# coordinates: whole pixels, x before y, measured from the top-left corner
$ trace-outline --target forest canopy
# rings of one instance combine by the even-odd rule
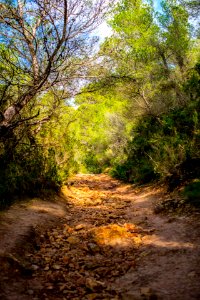
[[[103,0],[91,1],[79,0],[35,0],[33,1],[1,1],[0,6],[0,77],[0,159],[1,163],[0,180],[0,190],[1,206],[7,205],[14,196],[26,194],[35,195],[45,190],[58,189],[70,175],[79,172],[89,172],[94,173],[109,172],[117,178],[135,183],[146,183],[154,180],[166,182],[171,189],[186,182],[199,182],[200,142],[199,114],[200,110],[200,49],[199,2],[191,0],[163,0],[159,12],[155,10],[153,1],[131,0],[116,1],[115,5]],[[92,32],[106,18],[113,33],[99,45],[98,39]]]

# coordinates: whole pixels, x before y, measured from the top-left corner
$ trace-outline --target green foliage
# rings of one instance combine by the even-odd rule
[[[49,121],[41,125],[40,120],[42,115],[45,117],[55,99],[51,98],[51,94],[44,94],[44,97],[35,100],[35,107],[27,107],[27,111],[23,113],[25,118],[26,114],[32,113],[34,115],[38,108],[42,106],[41,116],[34,118],[35,127],[25,123],[20,126],[10,134],[0,141],[0,162],[1,166],[0,175],[0,207],[5,207],[9,205],[15,200],[25,195],[32,196],[38,196],[51,190],[57,191],[62,183],[73,173],[78,171],[78,166],[74,158],[74,145],[73,132],[69,132],[69,127],[73,120],[74,116],[74,109],[65,105],[57,107],[57,111],[52,116]]]
[[[115,167],[118,177],[124,179],[135,182],[146,182],[156,178],[160,178],[164,179],[171,176],[175,175],[179,178],[179,182],[188,178],[194,178],[197,174],[194,168],[188,171],[185,177],[186,167],[180,169],[179,166],[184,166],[184,162],[200,157],[199,146],[200,137],[199,132],[200,126],[199,122],[200,112],[197,108],[199,105],[199,101],[182,108],[178,108],[166,114],[164,114],[158,119],[151,117],[143,116],[134,127],[132,143],[129,143],[127,151],[129,151],[128,157],[126,162],[120,166]],[[124,174],[125,171],[126,177]]]
[[[100,163],[97,158],[93,152],[89,152],[87,153],[86,153],[84,158],[83,159],[83,164],[85,165],[86,169],[89,173],[98,174],[102,172],[102,170],[100,164]]]
[[[131,160],[131,158],[121,165],[118,165],[114,166],[110,173],[112,176],[123,181],[128,182],[143,184],[150,182],[156,179],[157,177],[153,169],[153,167],[150,161],[149,160],[144,158],[140,160],[136,161],[135,161],[133,157]]]
[[[127,102],[119,92],[117,93],[111,87],[101,92],[86,92],[80,95],[76,99],[76,103],[79,104],[76,115],[77,121],[73,125],[76,138],[76,155],[78,163],[82,165],[80,169],[85,171],[83,172],[99,173],[118,161],[118,162],[122,161],[125,155],[124,148],[127,142],[129,128],[126,124]],[[88,86],[95,89],[96,84]]]
[[[75,158],[75,149],[76,139],[73,124],[76,120],[76,110],[72,107],[67,107],[66,105],[62,105],[54,116],[50,121],[46,123],[38,134],[37,137],[38,142],[43,145],[43,151],[46,157],[50,156],[49,155],[49,149],[51,149],[51,153],[53,153],[54,158],[58,175],[61,182],[66,181],[68,177],[74,173],[78,172],[79,168],[78,163]]]
[[[193,182],[187,185],[186,186],[184,189],[183,194],[189,203],[195,206],[200,207],[200,181],[195,181],[197,182]]]
[[[36,144],[32,144],[25,139],[24,138],[24,143],[19,144],[13,149],[8,150],[1,154],[0,159],[1,163],[0,178],[0,207],[4,207],[10,205],[14,199],[21,196],[26,195],[32,196],[39,195],[41,191],[49,188],[57,190],[61,182],[58,173],[56,164],[55,159],[54,151],[50,148],[48,152],[48,156],[45,157],[43,150],[41,146]]]
[[[127,151],[128,153],[126,161],[122,165],[118,165],[114,167],[113,175],[126,181],[137,183],[145,183],[154,180],[156,177],[156,172],[155,174],[151,157],[148,156],[152,151],[152,146],[149,138],[153,131],[149,131],[150,125],[154,124],[155,122],[154,118],[150,117],[144,120],[140,119],[137,124],[135,124],[134,128],[132,141],[129,142],[127,146]],[[153,130],[153,126],[150,128]]]
[[[128,161],[122,164],[119,164],[115,166],[113,166],[113,167],[110,171],[110,175],[114,177],[115,178],[125,181],[130,181],[129,176],[130,171],[131,167],[130,163]]]
[[[188,21],[188,14],[183,6],[179,5],[177,1],[172,1],[163,1],[162,4],[163,13],[159,17],[161,28],[161,35],[166,46],[168,50],[171,54],[173,58],[173,63],[179,64],[178,65],[181,70],[185,67],[185,61],[187,57],[187,52],[189,48],[190,42],[189,30],[190,28]]]

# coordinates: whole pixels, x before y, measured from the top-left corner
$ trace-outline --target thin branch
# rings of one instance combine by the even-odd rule
[[[33,116],[29,117],[19,120],[18,121],[13,123],[9,128],[13,128],[12,129],[16,127],[20,124],[24,123],[33,119],[39,116],[39,112],[38,110],[37,114],[36,114]]]

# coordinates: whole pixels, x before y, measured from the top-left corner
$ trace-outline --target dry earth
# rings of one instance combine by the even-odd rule
[[[198,213],[191,215],[161,215],[155,214],[153,208],[164,196],[162,191],[156,188],[148,187],[137,189],[112,179],[106,175],[77,175],[68,186],[63,187],[61,197],[55,201],[44,201],[37,199],[15,205],[0,215],[0,261],[1,265],[0,282],[0,300],[38,300],[71,299],[76,300],[115,299],[130,300],[149,299],[180,300],[200,299],[200,219]]]

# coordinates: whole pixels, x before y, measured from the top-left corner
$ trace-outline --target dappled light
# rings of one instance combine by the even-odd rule
[[[107,226],[99,227],[93,230],[94,240],[100,245],[106,245],[114,247],[122,248],[130,246],[131,247],[140,245],[142,241],[141,236],[141,235],[137,233],[137,227],[132,224],[125,224],[120,226],[116,224],[112,224]]]

